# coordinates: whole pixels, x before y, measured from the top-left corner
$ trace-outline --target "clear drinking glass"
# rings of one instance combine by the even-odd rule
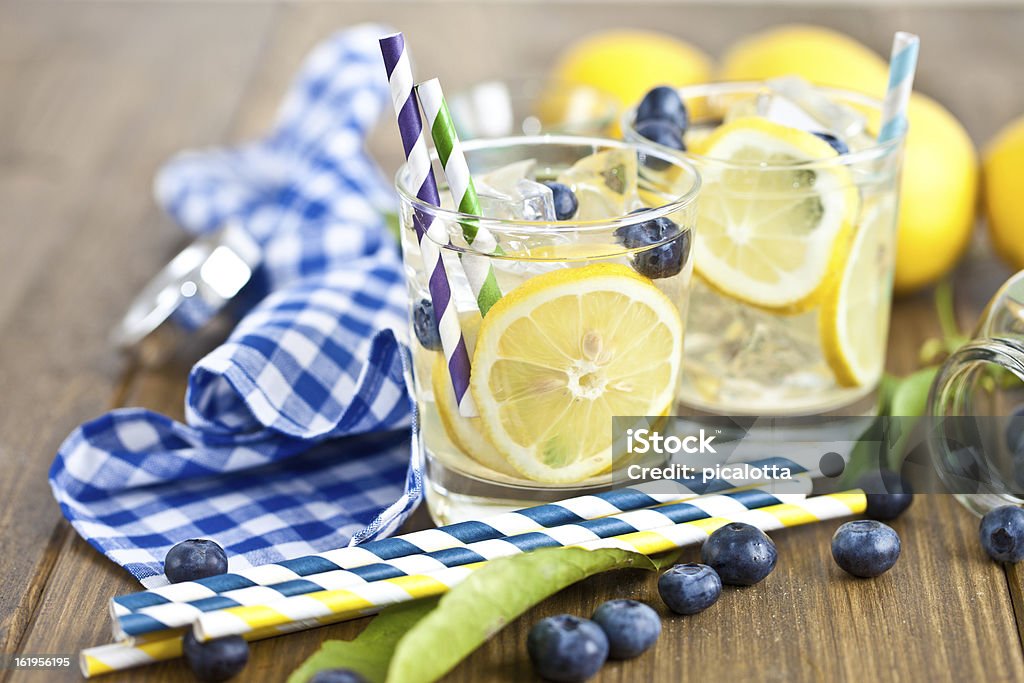
[[[928,445],[937,471],[944,484],[965,506],[979,514],[1004,504],[1024,505],[1024,270],[1007,280],[988,304],[970,342],[951,355],[942,366],[932,386],[928,403]]]
[[[765,415],[868,414],[874,411],[875,394],[884,366],[894,265],[894,244],[903,138],[879,144],[869,132],[877,129],[881,102],[862,95],[833,89],[815,89],[813,94],[844,106],[843,113],[866,121],[866,130],[845,140],[850,152],[835,154],[825,140],[805,131],[757,121],[759,103],[776,92],[763,83],[722,83],[685,87],[678,91],[689,111],[690,124],[685,137],[688,152],[677,152],[697,166],[703,183],[696,227],[695,272],[681,401],[693,410],[720,415]],[[644,141],[634,125],[635,111],[626,112],[622,127],[627,140]],[[732,128],[750,128],[726,144],[719,129],[723,121]],[[705,149],[729,149],[729,155],[705,155]]]
[[[436,521],[446,523],[559,499],[610,485],[612,416],[667,414],[675,403],[681,376],[683,335],[692,269],[689,248],[700,178],[689,162],[644,145],[595,138],[544,136],[471,141],[462,146],[478,189],[529,166],[536,181],[557,180],[573,188],[580,207],[569,220],[530,221],[519,218],[485,218],[453,212],[443,174],[436,170],[443,208],[416,200],[405,165],[397,174],[403,254],[414,334],[411,339],[428,508]],[[415,212],[444,227],[445,243],[439,243],[467,348],[472,358],[471,391],[480,416],[460,415],[443,351],[421,327],[430,296],[415,224]],[[490,266],[502,296],[483,317],[463,270],[473,264]],[[498,247],[485,253],[468,240],[466,227],[492,235]]]
[[[461,140],[502,137],[515,135],[564,134],[596,136],[606,135],[620,113],[619,101],[612,95],[591,86],[538,78],[511,78],[477,83],[455,93],[449,100],[449,107]]]

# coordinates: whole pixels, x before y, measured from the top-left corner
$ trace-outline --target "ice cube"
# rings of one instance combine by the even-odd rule
[[[533,170],[536,164],[535,160],[530,159],[511,164],[481,176],[475,183],[482,214],[487,217],[508,220],[543,221],[556,221],[553,196],[550,188],[532,179]]]
[[[807,81],[796,76],[788,76],[767,81],[772,93],[759,99],[759,108],[764,107],[762,115],[779,123],[813,132],[825,132],[836,136],[854,148],[863,146],[864,139],[871,140],[867,134],[865,117],[859,112],[833,99]]]
[[[557,181],[569,186],[577,196],[580,206],[574,219],[582,221],[606,219],[621,216],[642,205],[637,192],[637,158],[635,152],[625,149],[611,149],[584,157],[558,176]]]

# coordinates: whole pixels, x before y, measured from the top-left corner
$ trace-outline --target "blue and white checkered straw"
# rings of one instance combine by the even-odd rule
[[[878,138],[878,142],[886,142],[903,134],[907,127],[907,111],[916,69],[920,41],[917,35],[905,32],[897,32],[894,37],[890,62],[888,86],[883,105],[881,125]]]
[[[461,415],[468,417],[477,416],[477,410],[469,389],[470,361],[450,288],[450,284],[440,246],[449,243],[445,226],[424,211],[414,208],[413,219],[435,314],[438,324],[442,347]],[[386,70],[407,162],[406,167],[410,176],[409,187],[416,191],[416,198],[434,206],[440,206],[440,198],[432,169],[420,114],[413,91],[413,76],[409,55],[402,33],[397,33],[380,39],[380,47]]]
[[[225,592],[256,586],[268,586],[304,578],[318,573],[364,566],[401,557],[426,553],[583,521],[667,503],[683,501],[699,495],[724,492],[757,482],[729,480],[712,480],[704,484],[698,481],[689,487],[680,482],[675,493],[649,493],[632,487],[572,498],[562,501],[497,515],[480,520],[463,522],[289,560],[252,567],[241,572],[225,574],[195,581],[178,583],[112,598],[111,609],[115,620],[128,613],[157,605],[174,602],[188,603],[216,597]],[[806,468],[788,459],[775,457],[750,462],[750,467],[765,470],[774,466],[789,469],[794,475],[807,472]]]
[[[426,553],[411,555],[358,567],[324,572],[270,586],[255,586],[222,593],[213,598],[187,603],[165,603],[123,615],[114,621],[114,639],[135,637],[190,625],[202,614],[232,607],[263,605],[270,601],[327,590],[337,590],[400,577],[427,573],[493,559],[545,547],[576,545],[629,533],[652,530],[665,526],[715,517],[728,517],[744,511],[804,500],[811,489],[811,477],[802,474],[799,482],[791,480],[789,489],[804,488],[803,493],[775,494],[758,488],[734,491],[719,495],[700,496],[682,502],[639,509],[612,515]]]

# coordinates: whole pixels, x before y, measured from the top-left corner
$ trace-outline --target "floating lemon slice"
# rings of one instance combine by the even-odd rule
[[[887,238],[893,215],[885,216],[876,211],[865,211],[865,218],[853,241],[849,257],[841,278],[823,304],[819,318],[819,328],[823,353],[839,384],[848,387],[864,386],[876,380],[883,367],[892,287],[879,284],[891,272],[892,246]]]
[[[487,437],[501,455],[526,478],[547,483],[574,483],[611,468],[611,429],[613,416],[665,414],[672,405],[680,371],[684,327],[675,304],[648,280],[621,264],[597,264],[584,267],[559,270],[534,277],[506,295],[490,309],[480,329],[473,361],[471,387]]]
[[[828,143],[810,133],[754,117],[744,117],[720,126],[700,147],[707,160],[701,164],[703,188],[699,202],[694,264],[699,274],[719,292],[746,303],[786,312],[798,312],[817,305],[832,279],[829,275],[841,272],[859,203],[859,195],[849,171],[840,164],[811,167],[796,164],[833,158],[837,155]]]
[[[449,438],[458,449],[478,463],[495,471],[511,476],[518,476],[518,474],[488,440],[482,431],[480,418],[467,418],[460,414],[444,356],[435,353],[431,371],[431,379],[435,401],[440,419]],[[481,319],[478,313],[460,314],[460,321],[468,352],[472,354]]]

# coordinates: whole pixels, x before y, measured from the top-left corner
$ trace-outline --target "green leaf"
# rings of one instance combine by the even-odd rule
[[[567,547],[542,549],[492,561],[471,575],[441,598],[436,609],[416,624],[399,642],[388,670],[387,683],[431,683],[441,677],[482,644],[529,608],[562,589],[587,577],[612,569],[637,568],[654,571],[670,559],[661,557],[658,562],[638,553],[614,549],[589,550]]]
[[[311,656],[288,678],[287,683],[305,683],[321,670],[340,668],[347,668],[356,671],[373,683],[383,683],[396,645],[403,636],[432,610],[438,601],[435,597],[397,605],[383,611],[352,641],[333,640],[325,641],[319,650]]]
[[[892,394],[888,414],[892,416],[922,416],[925,412],[929,390],[938,370],[938,366],[921,369],[915,372],[899,381]]]

